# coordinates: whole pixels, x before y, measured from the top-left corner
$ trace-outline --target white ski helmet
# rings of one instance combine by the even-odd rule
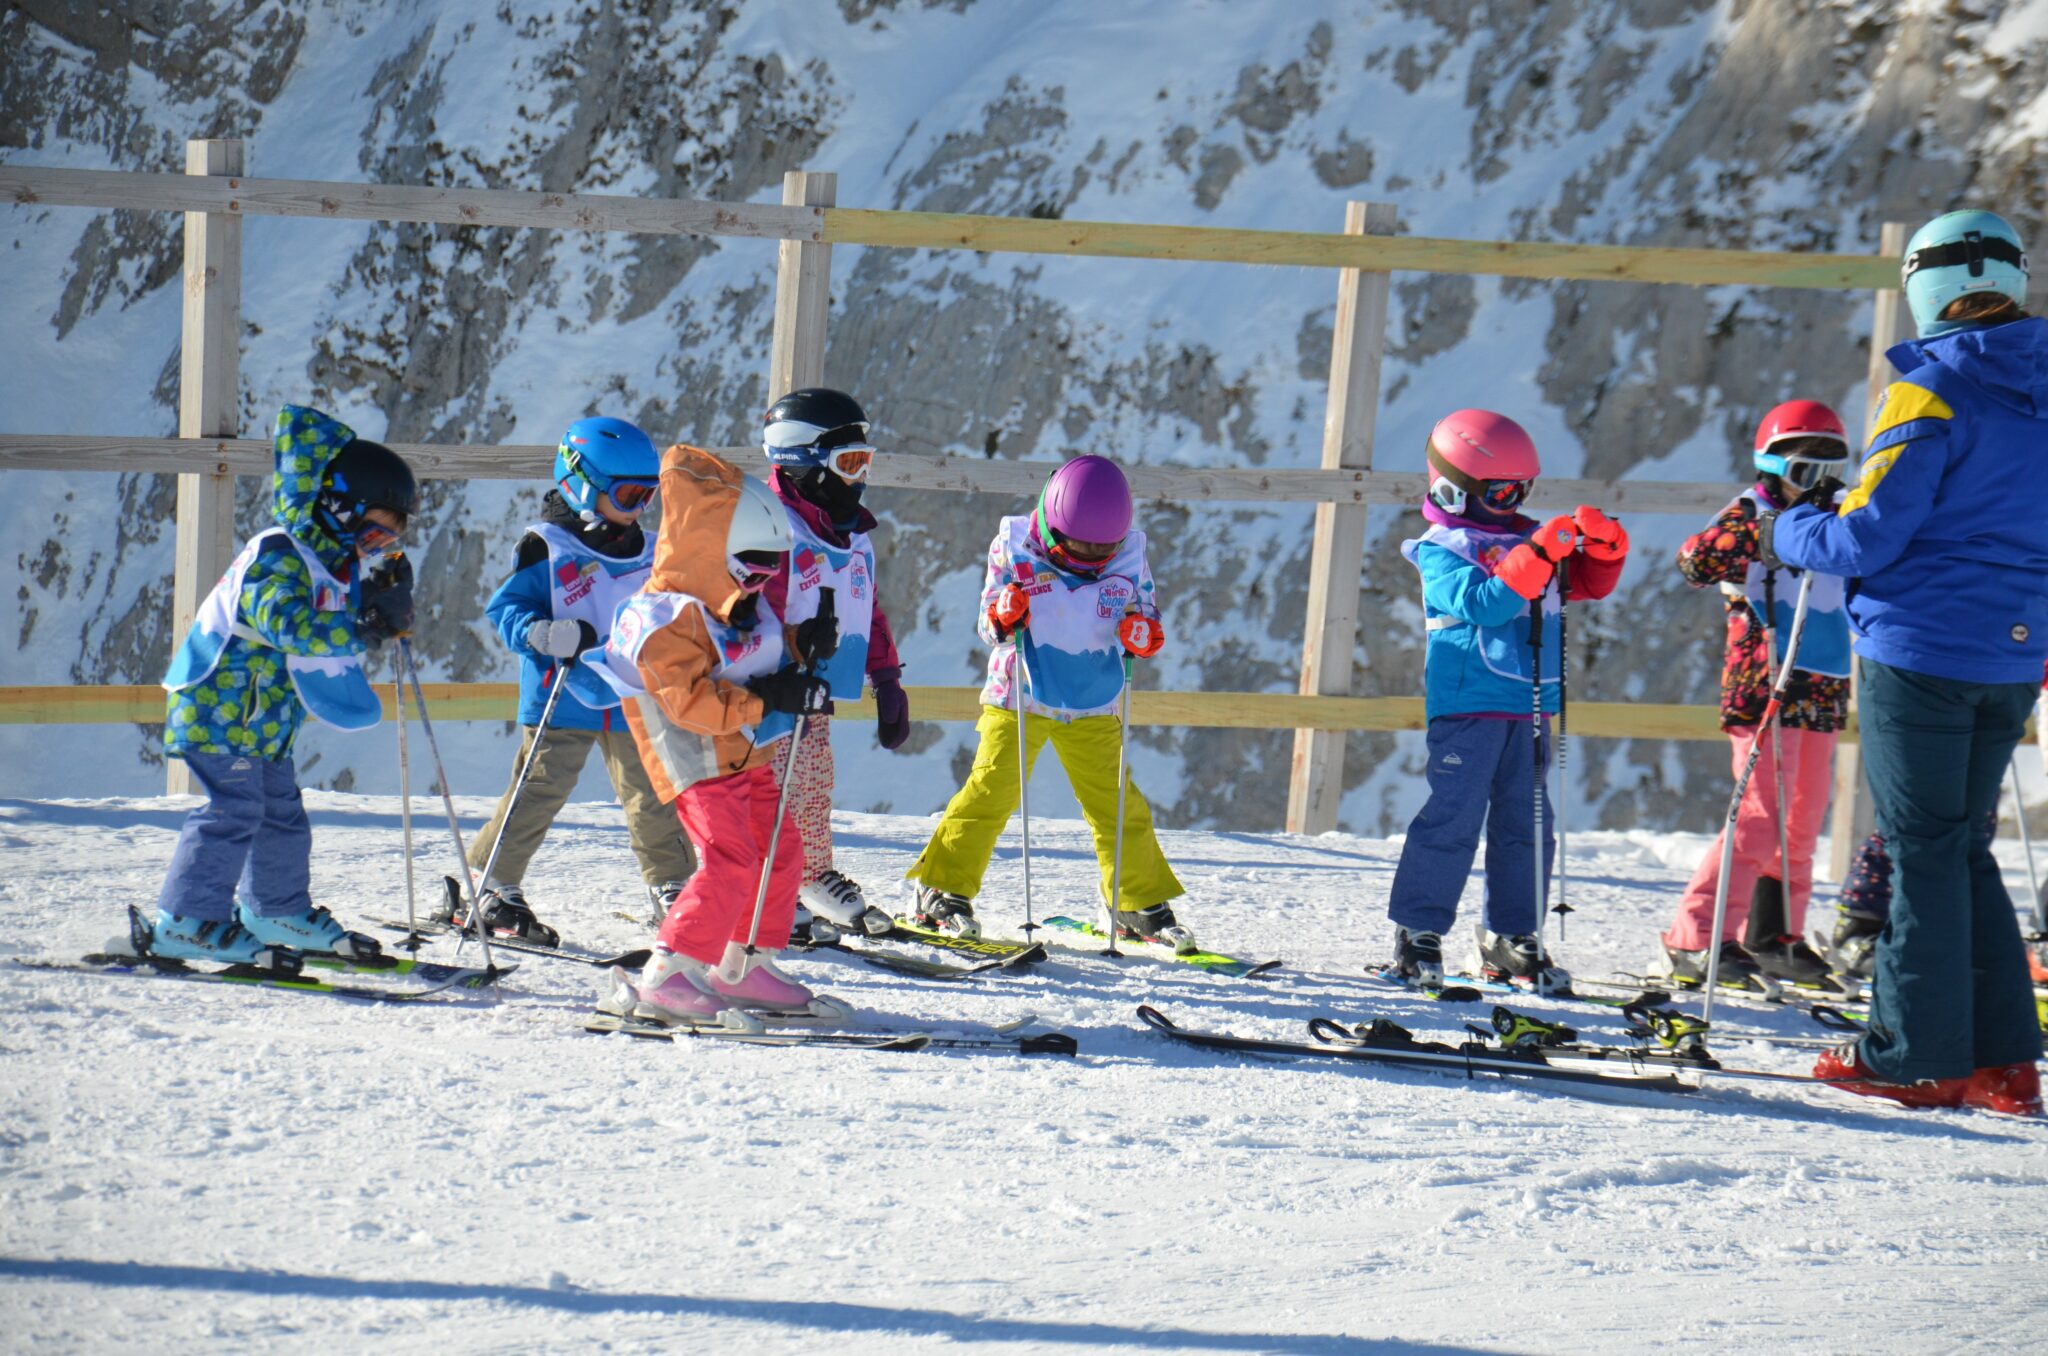
[[[786,508],[764,482],[750,476],[743,479],[728,530],[726,552],[729,573],[736,583],[751,591],[766,583],[766,572],[742,559],[742,553],[784,554],[792,548],[793,540]]]

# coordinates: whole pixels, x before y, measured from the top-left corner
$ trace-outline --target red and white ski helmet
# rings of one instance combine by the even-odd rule
[[[1475,502],[1498,512],[1510,512],[1519,507],[1541,469],[1537,450],[1528,432],[1514,420],[1495,412],[1469,407],[1452,412],[1434,425],[1425,451],[1431,477],[1428,499],[1449,513],[1462,514]]]
[[[1846,428],[1839,414],[1825,403],[1803,399],[1779,403],[1763,417],[1756,432],[1753,459],[1757,472],[1774,475],[1802,489],[1810,487],[1823,473],[1839,469],[1848,461],[1849,451]],[[1801,441],[1798,455],[1789,455],[1781,445],[1808,439],[1824,440],[1826,447]]]

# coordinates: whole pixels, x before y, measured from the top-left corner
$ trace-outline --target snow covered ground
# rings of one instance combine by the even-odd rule
[[[1830,1353],[2038,1349],[2048,1325],[2048,1127],[1965,1113],[1924,1114],[1781,1085],[1717,1085],[1701,1096],[1566,1091],[1336,1066],[1271,1063],[1177,1047],[1137,1027],[1132,1008],[1149,1001],[1194,1026],[1298,1037],[1308,1016],[1386,1017],[1448,1034],[1484,1008],[1433,1005],[1341,976],[1385,951],[1384,897],[1397,843],[1192,832],[1166,835],[1191,891],[1184,914],[1212,946],[1289,962],[1272,981],[1230,981],[1155,962],[1064,957],[1031,973],[952,987],[905,980],[841,958],[802,962],[799,973],[872,1012],[907,1022],[997,1022],[1034,1012],[1081,1039],[1079,1059],[761,1049],[592,1037],[576,1030],[595,972],[529,960],[497,997],[400,1008],[161,981],[0,970],[0,1350],[484,1350],[1424,1352],[1746,1348]],[[151,900],[186,801],[0,801],[0,956],[73,956],[116,932],[123,902]],[[1561,956],[1587,976],[1640,967],[1703,840],[1688,835],[1584,834],[1572,840],[1576,913]],[[642,902],[615,807],[573,804],[527,884],[545,915],[591,945],[643,945],[645,931],[613,915]],[[316,896],[346,914],[403,912],[396,798],[314,793]],[[840,816],[841,864],[877,889],[902,873],[927,825],[910,817]],[[1090,860],[1079,824],[1049,822],[1034,842],[1041,910],[1087,899]],[[1820,1035],[1794,1014],[1722,1009],[1730,1028]],[[449,858],[435,803],[416,802],[425,878]],[[1729,1046],[1728,1062],[1798,1069],[1799,1051]],[[1015,899],[1019,861],[1006,842],[984,899]],[[1579,1007],[1569,1017],[1595,1032],[1619,1031],[1612,1015]]]

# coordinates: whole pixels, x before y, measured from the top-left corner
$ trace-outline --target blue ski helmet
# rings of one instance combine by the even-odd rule
[[[628,421],[609,417],[587,417],[572,424],[560,440],[554,466],[554,478],[567,504],[586,520],[595,520],[599,495],[612,491],[616,481],[628,481],[650,488],[659,482],[660,456],[647,434]]]
[[[2012,226],[1993,212],[1975,210],[1948,212],[1924,224],[1909,240],[1902,266],[1902,282],[1920,337],[1932,338],[1971,325],[1969,320],[1941,320],[1942,312],[1959,297],[1989,290],[2024,305],[2028,286],[2028,262],[2024,244]]]

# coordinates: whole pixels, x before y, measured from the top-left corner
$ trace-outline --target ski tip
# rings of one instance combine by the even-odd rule
[[[1157,1030],[1168,1032],[1177,1031],[1177,1026],[1159,1010],[1149,1005],[1141,1004],[1136,1009],[1136,1013],[1140,1020]]]
[[[1078,1042],[1072,1035],[1062,1032],[1052,1032],[1019,1038],[1018,1051],[1023,1054],[1052,1054],[1070,1056],[1078,1055]]]

